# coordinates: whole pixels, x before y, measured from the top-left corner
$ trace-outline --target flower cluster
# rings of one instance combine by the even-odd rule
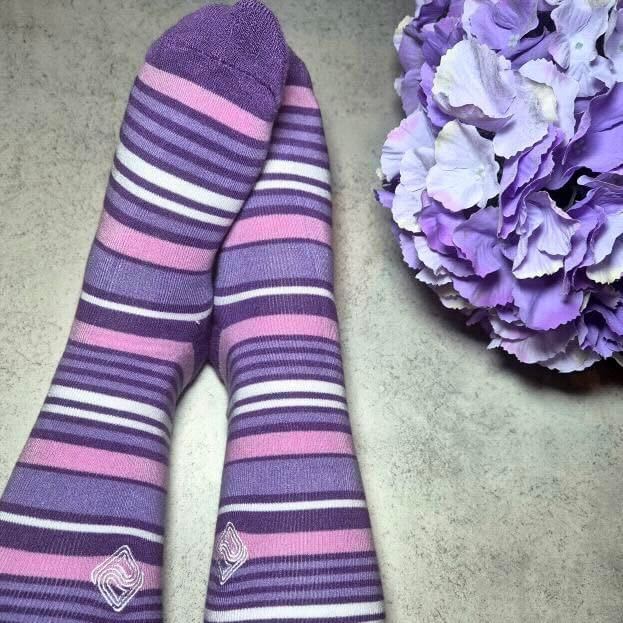
[[[404,74],[395,82],[407,118],[390,133],[383,148],[381,166],[384,187],[376,193],[380,203],[392,213],[395,231],[406,263],[416,271],[416,278],[434,289],[444,306],[466,312],[470,323],[483,325],[491,338],[490,347],[500,347],[523,362],[536,363],[564,372],[586,369],[598,360],[613,357],[623,362],[623,12],[623,0],[415,0],[415,13],[399,24],[394,41]]]

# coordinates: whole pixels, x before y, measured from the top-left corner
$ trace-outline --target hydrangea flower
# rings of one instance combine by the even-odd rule
[[[490,334],[490,348],[500,348],[524,362],[567,372],[585,369],[601,359],[614,358],[623,363],[623,42],[623,2],[615,0],[416,0],[413,14],[401,21],[393,39],[403,71],[395,83],[407,117],[388,135],[381,157],[382,188],[376,193],[380,204],[391,211],[394,230],[406,263],[415,271],[416,278],[436,292],[444,306],[465,313],[470,324],[479,324]]]

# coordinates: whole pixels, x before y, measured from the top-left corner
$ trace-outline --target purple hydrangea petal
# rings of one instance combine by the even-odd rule
[[[537,0],[500,0],[496,2],[486,0],[475,12],[470,18],[471,32],[478,40],[497,51],[515,48],[519,43],[521,38],[529,32],[537,27],[539,23],[537,15]]]
[[[456,227],[452,239],[455,245],[472,264],[475,274],[480,277],[484,277],[501,269],[508,262],[502,255],[497,234],[498,213],[494,207],[488,207],[473,214],[463,223]]]
[[[445,208],[454,212],[464,210],[476,205],[483,208],[489,199],[497,195],[499,191],[497,177],[499,166],[496,161],[491,141],[480,136],[474,127],[465,125],[458,121],[452,121],[445,125],[437,137],[435,143],[435,163],[428,173],[426,184],[428,194],[443,204]]]
[[[401,98],[404,112],[408,116],[420,108],[421,103],[420,99],[421,87],[421,75],[420,70],[411,70],[397,80],[397,89],[398,94]]]
[[[447,17],[432,25],[426,27],[421,31],[422,47],[422,54],[425,61],[431,68],[436,68],[439,64],[441,59],[448,50],[462,40],[463,36],[460,19],[456,17]]]
[[[556,94],[550,86],[536,82],[520,75],[516,80],[517,88],[517,96],[510,110],[511,116],[509,120],[496,134],[493,139],[494,150],[497,155],[505,158],[509,158],[526,149],[531,147],[547,135],[549,126],[558,120]]]
[[[401,122],[400,126],[389,133],[382,150],[381,161],[381,171],[387,180],[391,180],[399,175],[401,164],[406,153],[415,148],[434,148],[435,138],[432,127],[425,114],[421,110],[417,110]]]
[[[611,61],[615,79],[618,83],[623,80],[623,9],[613,10],[610,16],[607,34],[604,46],[604,51],[607,58]]]
[[[513,280],[510,271],[501,270],[481,278],[476,276],[470,277],[454,277],[453,281],[454,286],[458,293],[470,302],[474,307],[493,308],[506,305],[512,301]]]
[[[450,49],[441,60],[434,79],[432,91],[434,98],[443,111],[462,121],[487,129],[493,129],[505,124],[511,114],[511,108],[517,97],[516,77],[508,60],[472,39],[461,41]]]
[[[589,104],[586,111],[582,116],[576,134],[564,153],[555,187],[561,186],[568,181],[575,171],[581,168],[587,168],[597,173],[612,171],[623,164],[623,87],[622,83],[618,83],[606,93],[595,97]]]
[[[398,227],[394,225],[394,233],[398,240],[402,252],[403,260],[409,267],[415,270],[420,270],[423,266],[422,262],[419,260],[412,236],[400,231]]]
[[[595,2],[591,0],[563,0],[557,8],[553,10],[551,16],[556,26],[556,34],[551,43],[550,51],[557,64],[568,71],[580,84],[580,97],[594,96],[604,84],[611,86],[613,82],[609,68],[604,59],[598,55],[597,40],[607,31],[609,11],[615,4],[614,0]]]
[[[587,276],[596,283],[603,284],[611,284],[623,277],[623,239],[619,238],[615,242],[609,255],[599,262],[591,266],[587,267],[586,272]]]
[[[544,32],[533,37],[527,37],[521,40],[517,47],[511,50],[505,51],[505,56],[510,59],[513,69],[518,69],[531,60],[544,59],[548,60],[552,58],[549,50],[552,40],[552,34],[545,29]]]
[[[529,196],[526,201],[526,217],[525,222],[519,230],[518,251],[514,259],[513,274],[519,279],[529,279],[553,274],[563,268],[564,258],[571,252],[571,239],[578,227],[578,222],[574,220],[563,211],[559,209],[546,192],[538,192]]]
[[[579,84],[574,78],[560,72],[553,63],[544,59],[530,61],[522,66],[519,71],[525,77],[535,82],[547,85],[553,89],[557,104],[557,118],[556,125],[561,128],[568,141],[572,138],[575,132],[575,124],[574,105],[579,89]]]
[[[599,354],[590,350],[585,350],[581,348],[576,340],[572,340],[567,346],[565,350],[547,361],[541,362],[545,367],[564,373],[576,372],[584,370],[590,367],[597,362],[601,358]]]
[[[445,113],[437,103],[432,93],[433,83],[435,76],[434,70],[426,63],[422,69],[422,76],[420,86],[423,97],[427,115],[431,123],[438,128],[442,128],[447,123],[453,120],[453,117]]]
[[[447,254],[452,254],[454,251],[454,234],[458,226],[465,222],[465,216],[461,213],[454,213],[447,210],[439,203],[433,200],[429,202],[429,205],[423,209],[418,218],[418,223],[430,247],[440,253]]]
[[[514,302],[518,309],[518,315],[527,327],[540,331],[554,329],[575,319],[579,316],[584,302],[584,294],[580,292],[566,292],[562,271],[556,275],[534,279],[515,280],[513,284],[513,296]]]
[[[523,363],[532,364],[550,361],[564,351],[576,334],[576,330],[572,323],[554,330],[539,332],[534,331],[526,338],[513,340],[494,335],[489,348],[501,348],[508,353],[513,355]]]

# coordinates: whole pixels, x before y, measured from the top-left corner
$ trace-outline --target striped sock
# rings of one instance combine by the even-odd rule
[[[216,537],[205,611],[205,622],[359,623],[384,621],[383,597],[367,508],[349,424],[333,290],[329,165],[321,118],[306,68],[292,55],[284,99],[274,129],[268,160],[261,177],[223,244],[216,272],[211,359],[229,389],[229,428]]]
[[[41,412],[0,501],[0,623],[101,623],[108,622],[158,623],[162,620],[160,582],[168,455],[173,413],[178,396],[207,358],[206,338],[212,301],[211,270],[215,253],[260,173],[266,157],[271,129],[281,98],[288,59],[287,48],[276,20],[264,6],[251,0],[242,0],[236,7],[208,6],[182,20],[152,46],[131,92],[97,235],[86,268],[83,290],[69,340]]]

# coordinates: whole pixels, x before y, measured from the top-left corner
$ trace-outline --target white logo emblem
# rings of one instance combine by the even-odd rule
[[[95,584],[106,601],[115,612],[121,612],[125,608],[140,589],[144,582],[144,575],[128,546],[122,546],[110,557],[93,569],[90,580]]]
[[[216,549],[217,559],[220,577],[220,584],[224,585],[232,576],[248,559],[248,551],[246,547],[232,523],[228,522],[225,528],[219,537],[216,544]]]

